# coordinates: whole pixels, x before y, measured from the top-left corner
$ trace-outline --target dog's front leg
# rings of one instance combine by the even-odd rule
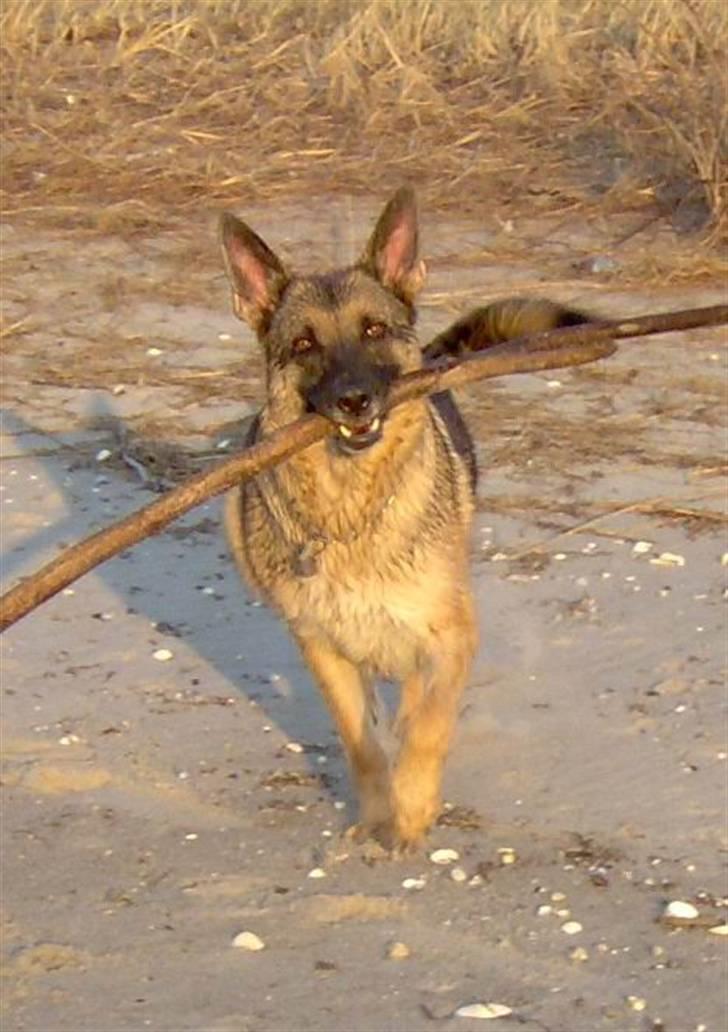
[[[401,744],[392,778],[392,820],[390,828],[391,845],[395,848],[407,849],[417,844],[437,817],[441,806],[440,792],[443,769],[458,710],[459,700],[467,678],[475,648],[475,632],[471,601],[467,598],[459,601],[445,625],[435,629],[431,642],[432,652],[427,658],[427,671],[413,674],[403,685],[400,708],[395,726],[401,739]]]
[[[358,838],[377,833],[382,827],[388,825],[391,817],[389,769],[386,754],[377,737],[373,719],[371,687],[356,665],[339,653],[321,636],[303,634],[299,631],[296,635],[304,657],[324,697],[341,737],[357,790],[359,802],[359,824],[356,830]]]

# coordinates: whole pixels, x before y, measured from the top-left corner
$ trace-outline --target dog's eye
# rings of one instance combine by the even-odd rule
[[[305,335],[301,335],[293,340],[291,345],[291,349],[294,355],[302,355],[313,351],[318,345],[314,337]]]
[[[364,335],[368,338],[374,340],[379,340],[385,337],[388,332],[388,327],[384,322],[376,322],[367,323],[364,328]]]

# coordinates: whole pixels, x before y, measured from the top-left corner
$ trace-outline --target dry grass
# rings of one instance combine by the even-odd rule
[[[385,191],[404,180],[416,181],[432,204],[483,213],[514,199],[549,211],[579,205],[644,206],[707,229],[714,240],[726,229],[726,60],[728,6],[718,0],[288,0],[5,0],[2,6],[3,190],[5,210],[114,230],[148,226],[167,214],[217,200],[235,203],[332,190]]]

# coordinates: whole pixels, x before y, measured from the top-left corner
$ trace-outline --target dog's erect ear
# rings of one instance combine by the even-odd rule
[[[264,331],[270,315],[278,302],[289,277],[282,263],[264,242],[246,224],[230,213],[223,213],[220,222],[220,234],[226,270],[233,290],[233,307],[237,316],[249,323],[256,332]]]
[[[402,187],[391,199],[382,213],[366,248],[361,263],[364,268],[384,285],[408,303],[412,303],[424,280],[426,271],[424,262],[418,259],[418,225],[416,197],[410,187]]]

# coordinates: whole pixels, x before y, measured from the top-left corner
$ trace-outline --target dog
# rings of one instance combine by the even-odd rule
[[[308,276],[291,272],[258,235],[232,213],[221,218],[222,249],[236,314],[254,329],[266,359],[267,399],[248,436],[251,443],[310,411],[320,413],[334,423],[335,432],[229,493],[224,520],[232,554],[244,578],[284,617],[338,729],[358,795],[360,818],[352,831],[359,840],[372,836],[396,852],[417,847],[439,814],[443,767],[478,638],[469,569],[469,542],[477,477],[473,441],[449,393],[388,407],[389,391],[398,376],[421,368],[424,354],[415,332],[415,300],[426,274],[419,256],[417,207],[413,191],[402,187],[386,205],[359,260],[351,266]],[[565,324],[577,315],[547,302],[505,301],[480,309],[431,342],[430,355],[485,346],[526,331]],[[392,730],[396,748],[391,760],[377,732],[376,678],[398,681],[402,688]]]

